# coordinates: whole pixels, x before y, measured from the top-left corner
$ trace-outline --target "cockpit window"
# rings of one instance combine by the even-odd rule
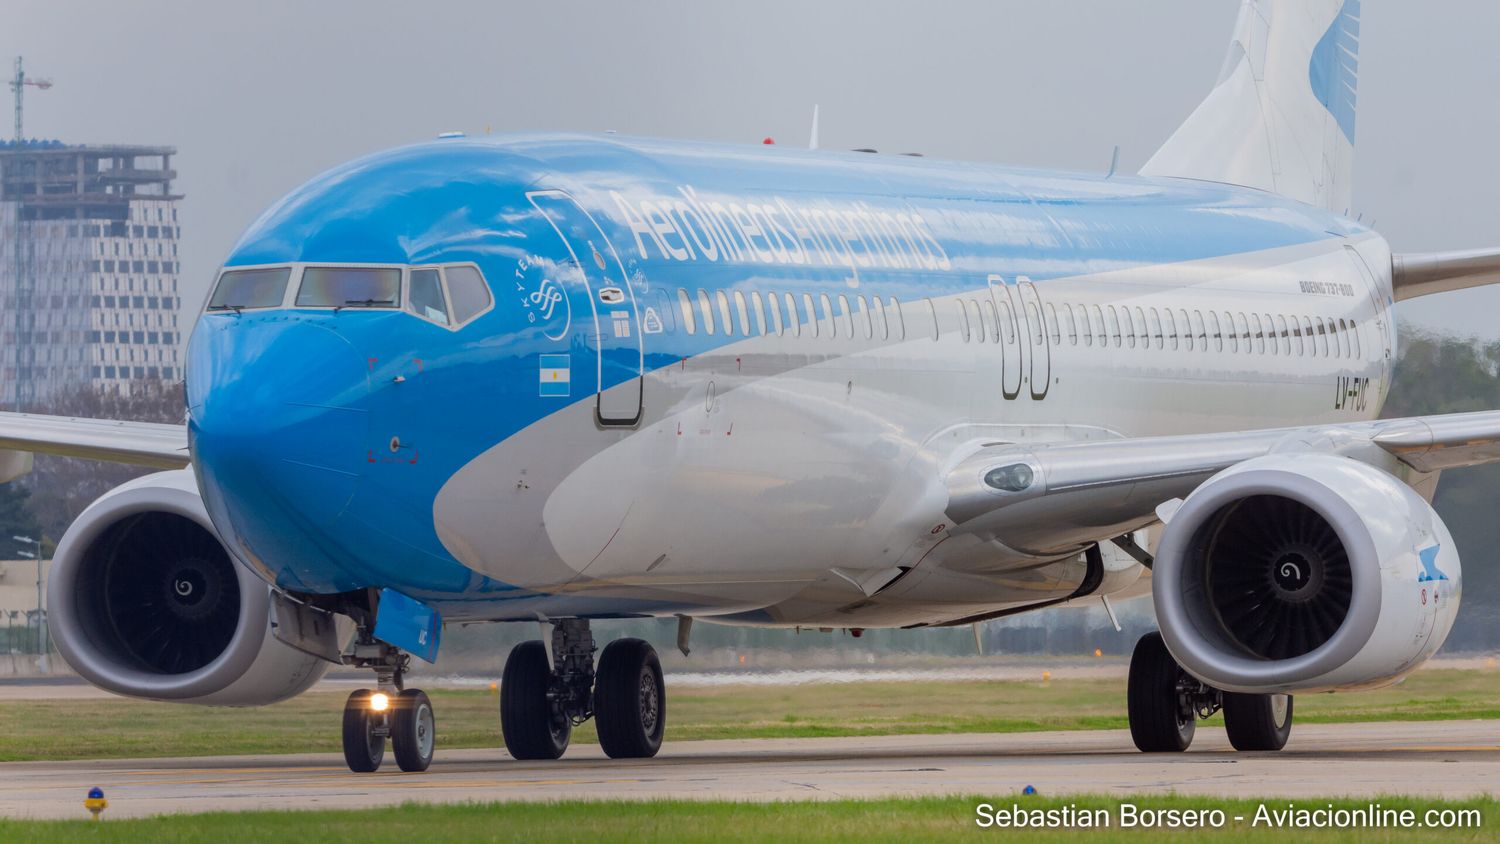
[[[296,306],[303,307],[370,308],[396,308],[400,300],[401,270],[396,268],[351,267],[306,267],[296,299]]]
[[[221,275],[207,306],[208,311],[217,311],[280,307],[292,271],[287,267],[266,268],[224,271]]]
[[[444,268],[452,309],[453,323],[459,325],[466,322],[488,308],[491,303],[491,294],[479,270],[472,266],[458,265]]]
[[[444,326],[449,324],[447,305],[438,269],[413,269],[410,276],[409,310],[420,317]]]

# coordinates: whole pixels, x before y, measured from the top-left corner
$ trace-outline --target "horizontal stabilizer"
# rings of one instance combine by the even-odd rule
[[[1500,283],[1500,249],[1492,249],[1406,254],[1392,256],[1392,278],[1394,299],[1398,301],[1438,293]]]

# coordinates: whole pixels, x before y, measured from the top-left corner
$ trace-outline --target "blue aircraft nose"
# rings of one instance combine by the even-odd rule
[[[367,362],[347,339],[318,320],[286,313],[212,317],[201,322],[190,343],[187,378],[192,455],[210,515],[221,532],[263,574],[288,587],[309,587],[336,579],[343,564],[324,539],[353,494],[366,451],[369,386]]]

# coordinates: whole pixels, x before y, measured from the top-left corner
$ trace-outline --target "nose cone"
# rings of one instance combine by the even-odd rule
[[[212,316],[201,322],[190,341],[187,378],[192,454],[210,516],[226,540],[265,576],[288,588],[326,588],[346,567],[326,538],[354,492],[368,434],[369,367],[358,351],[342,335],[302,315],[284,314]]]

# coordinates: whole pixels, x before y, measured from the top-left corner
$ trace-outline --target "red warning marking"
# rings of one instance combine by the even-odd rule
[[[373,371],[377,362],[378,362],[378,358],[371,357],[367,359],[369,370]]]
[[[681,358],[680,370],[685,370],[685,366],[687,358],[685,356]]]
[[[729,428],[726,432],[726,436],[732,436],[733,428],[733,424],[731,421]]]
[[[367,462],[372,463],[377,462],[374,454],[372,449],[368,451]]]
[[[677,428],[677,435],[680,436],[683,434],[681,421],[679,422]]]
[[[419,456],[419,450],[414,448],[413,452],[413,456],[408,462],[409,465],[413,465],[417,464]]]
[[[419,358],[414,358],[414,361],[418,367],[419,374],[424,371],[424,363],[423,359]]]
[[[742,366],[742,359],[737,356],[736,361],[737,367],[737,371],[740,371]]]
[[[938,534],[943,531],[946,527],[946,523],[940,523],[931,529],[931,534],[934,535]]]

